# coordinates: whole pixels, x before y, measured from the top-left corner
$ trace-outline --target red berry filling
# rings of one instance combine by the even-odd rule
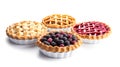
[[[98,22],[92,21],[94,22],[87,22],[75,25],[73,28],[77,33],[81,34],[92,35],[97,35],[95,36],[100,35],[104,34],[110,30],[110,28],[104,23]]]

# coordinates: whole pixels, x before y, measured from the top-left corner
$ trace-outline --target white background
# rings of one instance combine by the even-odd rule
[[[61,67],[65,66],[70,67],[68,66],[91,67],[116,67],[120,67],[120,46],[119,42],[120,38],[119,39],[120,31],[120,24],[119,26],[120,20],[120,4],[119,0],[0,0],[0,67],[40,67],[44,66],[55,67]],[[7,29],[5,28],[13,23],[25,20],[30,20],[37,21],[41,22],[41,19],[46,16],[54,13],[61,13],[68,14],[74,17],[75,17],[77,22],[91,21],[95,20],[104,22],[108,24],[112,27],[112,32],[111,36],[98,44],[84,44],[78,49],[76,51],[72,56],[67,58],[61,59],[54,59],[48,58],[43,55],[42,56],[39,52],[39,49],[36,47],[26,47],[19,45],[15,45],[8,42],[5,30]]]

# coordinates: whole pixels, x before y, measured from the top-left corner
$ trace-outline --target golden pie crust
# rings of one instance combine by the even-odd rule
[[[40,40],[43,36],[42,36],[39,38],[38,39],[36,43],[36,45],[42,49],[43,49],[49,52],[60,52],[58,53],[64,52],[68,52],[74,50],[79,47],[81,46],[82,42],[81,38],[77,35],[78,41],[73,45],[61,47],[57,46],[53,46],[42,43]],[[48,34],[48,33],[47,32],[47,34]],[[73,34],[73,33],[72,32],[72,34]]]
[[[70,27],[74,25],[75,25],[76,21],[74,20],[76,19],[71,16],[64,14],[53,14],[48,16],[47,16],[44,18],[43,18],[42,22],[46,27],[51,28],[63,28]]]
[[[20,21],[22,22],[14,23],[14,24],[9,26],[8,28],[7,26],[6,33],[9,37],[10,37],[14,39],[23,40],[30,39],[28,40],[32,39],[37,38],[41,35],[45,33],[46,33],[46,29],[47,29],[44,25],[38,22],[32,21]]]
[[[93,35],[81,34],[77,33],[72,27],[71,30],[74,34],[75,32],[77,36],[78,34],[81,38],[85,39],[94,40],[98,40],[108,37],[111,33],[112,32],[110,27],[108,25],[104,23],[107,27],[109,27],[109,31],[104,33],[104,34],[99,35],[95,36],[97,35]],[[101,23],[102,23],[102,22],[101,21]]]

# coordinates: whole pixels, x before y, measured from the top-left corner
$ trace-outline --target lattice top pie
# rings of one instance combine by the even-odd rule
[[[50,28],[64,28],[72,26],[75,24],[75,20],[72,16],[61,14],[55,14],[47,16],[44,18],[43,19],[42,23],[46,26]]]
[[[46,32],[46,27],[42,24],[38,22],[32,21],[23,21],[19,23],[16,23],[8,27],[7,26],[6,32],[9,37],[17,39],[31,39],[39,37],[40,35]]]
[[[104,23],[96,21],[89,21],[91,22],[86,22],[78,24],[73,27],[73,30],[78,33],[81,37],[91,39],[101,39],[108,36],[110,34],[111,30],[111,28],[107,25]]]

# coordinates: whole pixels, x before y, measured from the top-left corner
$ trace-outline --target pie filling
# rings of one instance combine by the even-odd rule
[[[73,45],[78,41],[78,38],[74,35],[69,33],[63,32],[53,32],[51,33],[50,33],[44,36],[40,39],[41,42],[47,45],[56,46],[62,47],[66,46]]]
[[[96,36],[105,34],[106,33],[111,29],[104,23],[93,21],[91,22],[86,22],[75,25],[73,28],[78,34],[92,35],[96,35]]]

